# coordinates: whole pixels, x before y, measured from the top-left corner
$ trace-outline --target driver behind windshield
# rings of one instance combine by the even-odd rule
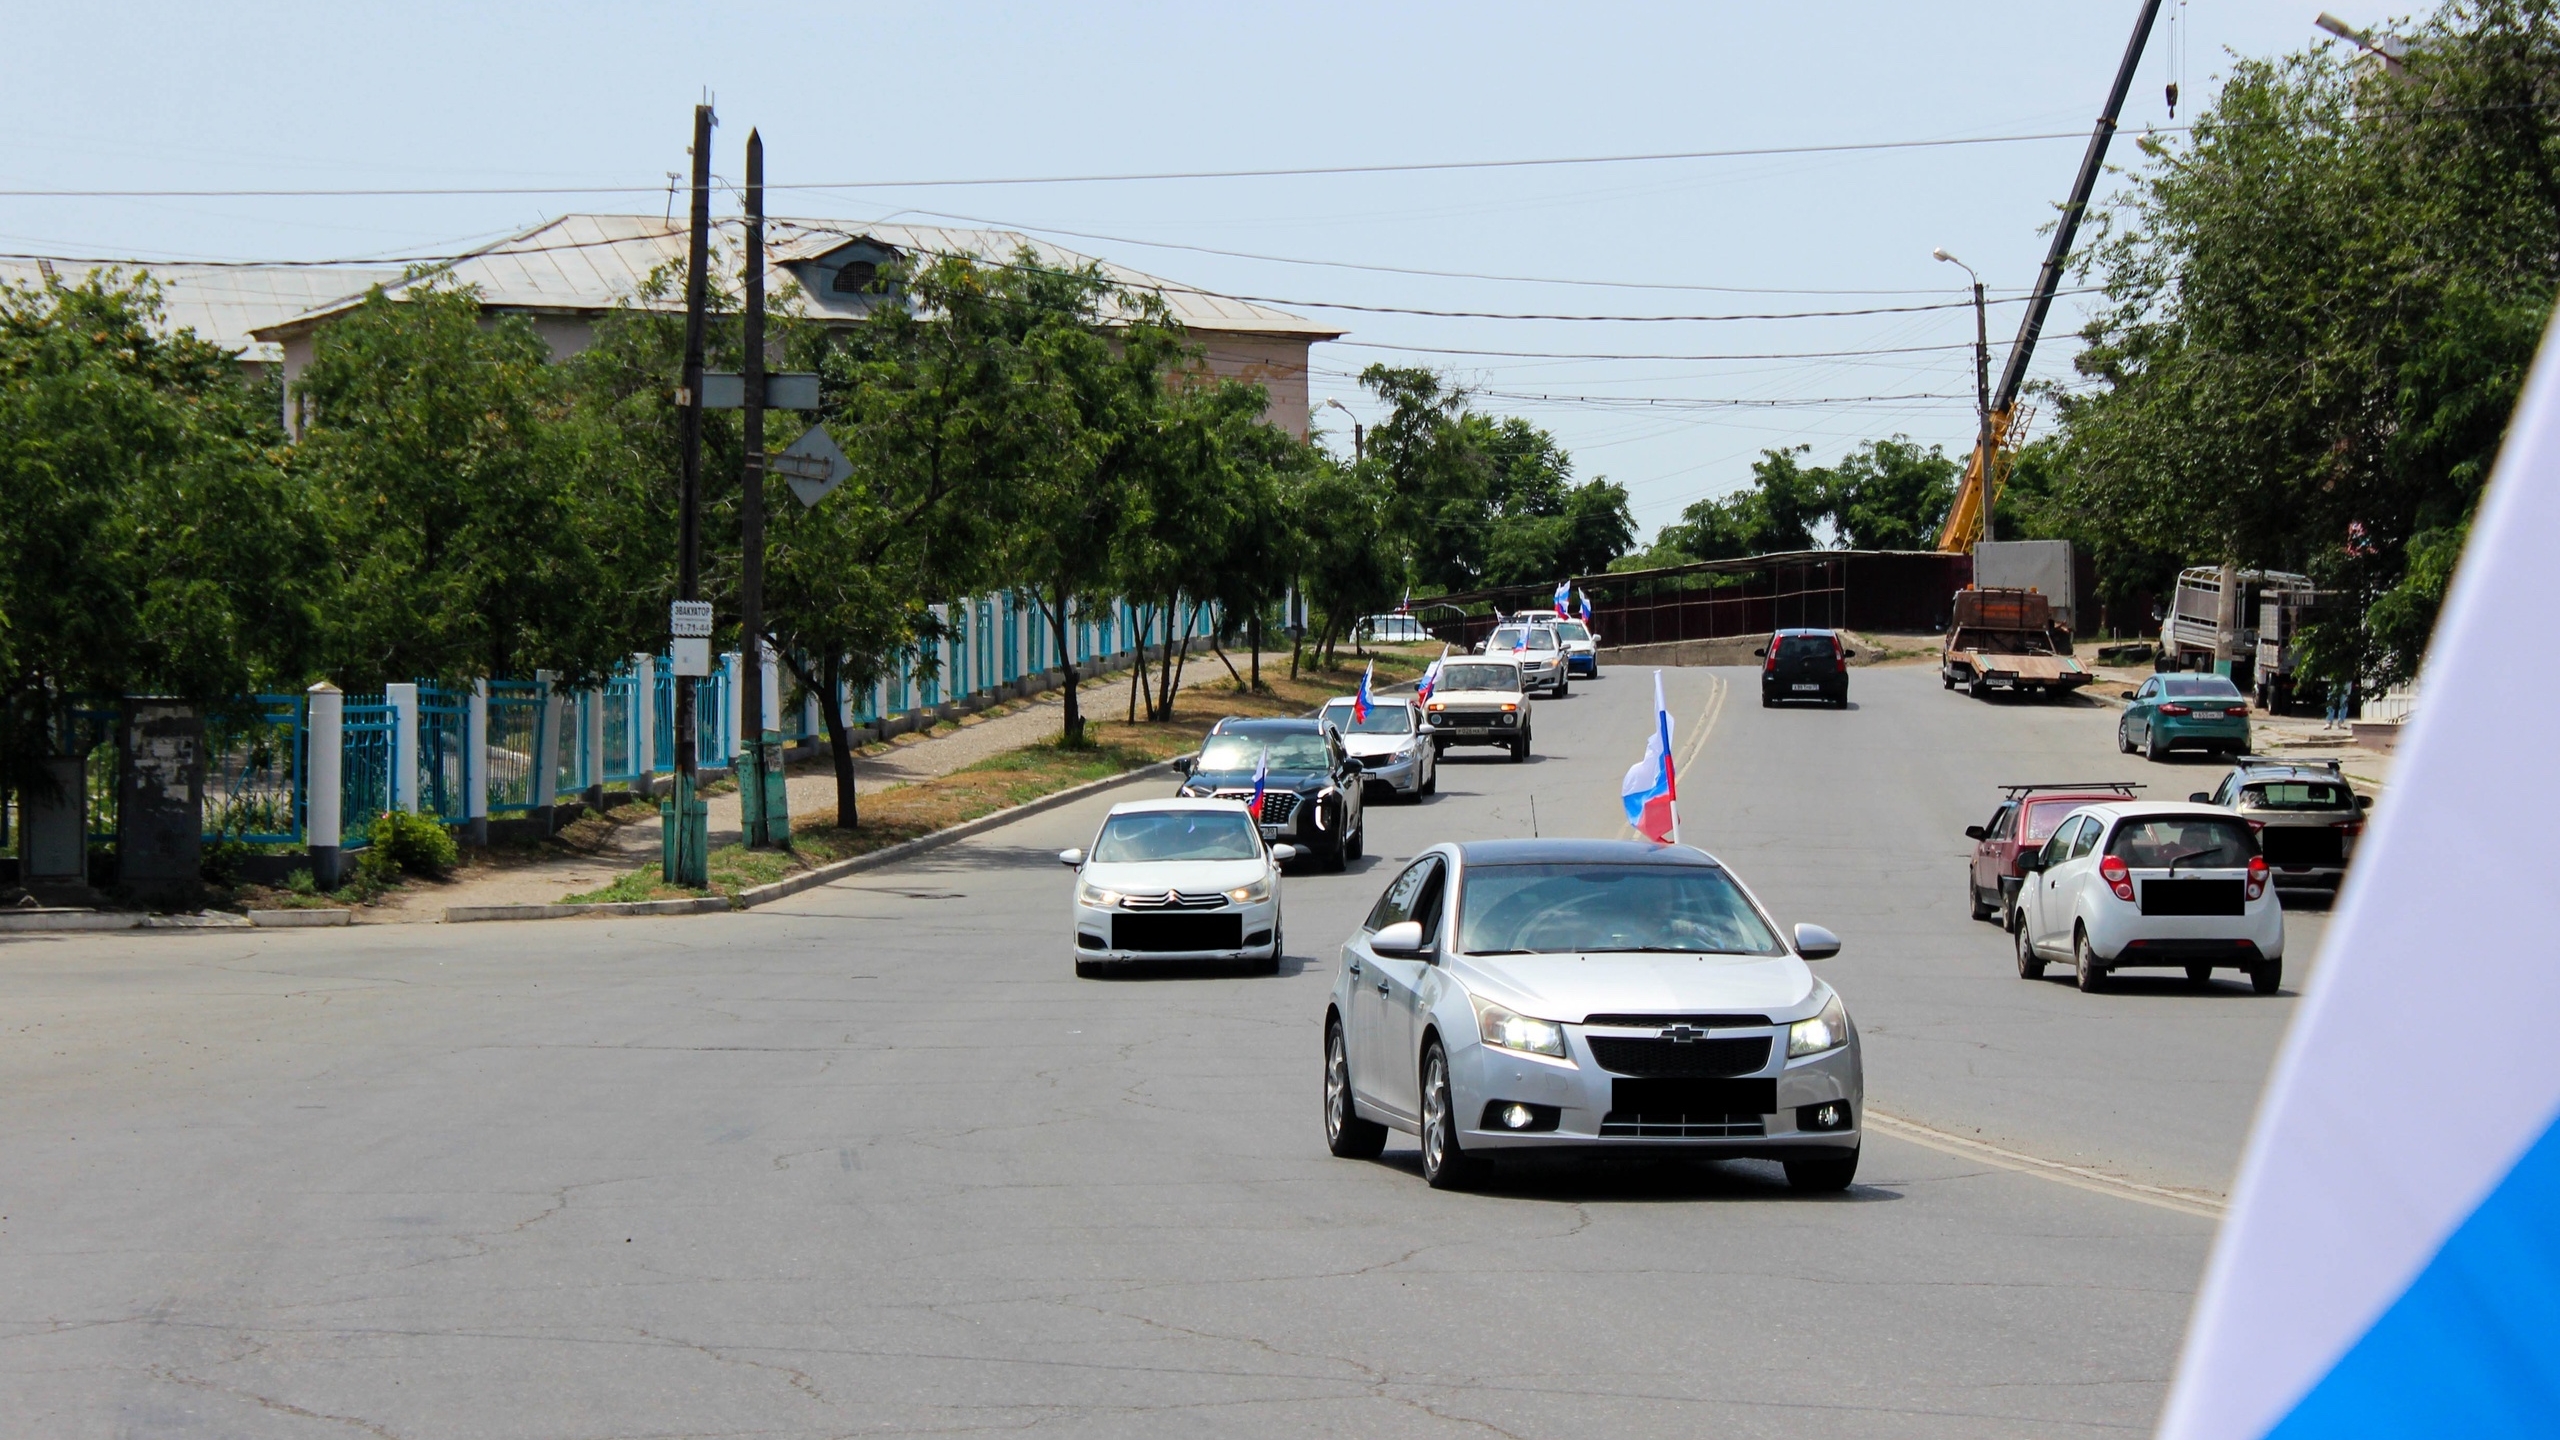
[[[1207,739],[1194,773],[1252,772],[1266,749],[1269,755],[1269,769],[1274,772],[1326,772],[1332,770],[1332,758],[1321,736],[1301,732],[1272,735],[1238,734],[1214,735]]]
[[[1410,733],[1413,729],[1411,708],[1403,705],[1371,705],[1366,721],[1354,720],[1355,707],[1347,701],[1327,704],[1323,718],[1343,734],[1398,735]]]
[[[1457,944],[1458,950],[1473,955],[1626,951],[1751,954],[1784,954],[1784,948],[1742,891],[1720,868],[1706,865],[1597,865],[1543,863],[1475,865],[1465,872]]]

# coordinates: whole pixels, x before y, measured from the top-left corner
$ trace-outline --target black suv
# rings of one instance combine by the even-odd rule
[[[1230,717],[1218,722],[1196,755],[1175,761],[1175,768],[1185,776],[1180,795],[1249,801],[1257,767],[1268,757],[1260,829],[1267,842],[1286,841],[1334,872],[1363,854],[1365,827],[1361,762],[1346,753],[1339,731],[1319,719],[1250,719]]]
[[[1783,700],[1815,700],[1845,708],[1848,702],[1848,660],[1857,653],[1846,647],[1839,632],[1826,629],[1797,628],[1775,630],[1768,644],[1753,651],[1764,660],[1761,682],[1763,706],[1771,708]]]

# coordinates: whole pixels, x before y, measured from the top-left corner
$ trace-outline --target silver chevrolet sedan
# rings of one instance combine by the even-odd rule
[[[1425,1179],[1437,1189],[1467,1184],[1495,1155],[1545,1149],[1678,1151],[1700,1156],[1776,1158],[1797,1190],[1838,1191],[1854,1181],[1861,1146],[1863,1086],[1859,1041],[1839,996],[1806,965],[1837,953],[1839,940],[1816,925],[1796,925],[1790,944],[1744,885],[1714,858],[1692,847],[1600,840],[1504,840],[1434,846],[1397,874],[1344,951],[1325,1014],[1324,1127],[1332,1154],[1350,1159],[1378,1156],[1390,1128],[1419,1135]]]

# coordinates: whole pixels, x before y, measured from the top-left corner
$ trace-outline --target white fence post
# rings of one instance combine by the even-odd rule
[[[734,767],[736,757],[741,753],[743,718],[743,660],[739,652],[723,652],[722,667],[725,678],[724,695],[727,738],[722,761]]]
[[[781,714],[779,667],[775,653],[769,645],[759,638],[755,646],[759,658],[762,713],[757,735],[748,738],[752,741],[760,740],[763,732],[779,731]]]
[[[385,685],[386,700],[393,707],[394,721],[390,799],[391,808],[415,813],[419,809],[418,754],[420,736],[418,688],[415,683],[394,683]]]
[[[333,889],[342,877],[342,834],[343,693],[326,680],[309,687],[304,774],[305,798],[305,843],[316,884]]]
[[[467,834],[472,845],[485,848],[488,843],[490,768],[488,761],[488,688],[486,678],[474,679],[468,703],[464,754]]]
[[[631,657],[635,676],[634,699],[631,709],[632,738],[631,743],[636,793],[645,796],[653,794],[656,757],[654,753],[656,680],[654,656],[635,652]]]
[[[538,703],[541,707],[541,740],[532,757],[534,768],[531,789],[532,804],[538,810],[546,812],[557,802],[558,759],[562,724],[560,697],[552,685],[553,671],[536,670]]]

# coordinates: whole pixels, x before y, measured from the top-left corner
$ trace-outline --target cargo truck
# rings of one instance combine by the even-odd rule
[[[2072,657],[2071,632],[2055,620],[2049,599],[2034,589],[1969,587],[1954,596],[1953,621],[1942,644],[1941,686],[1951,689],[1961,684],[1977,699],[1997,690],[2041,696],[2064,693],[2088,684],[2095,676]]]

